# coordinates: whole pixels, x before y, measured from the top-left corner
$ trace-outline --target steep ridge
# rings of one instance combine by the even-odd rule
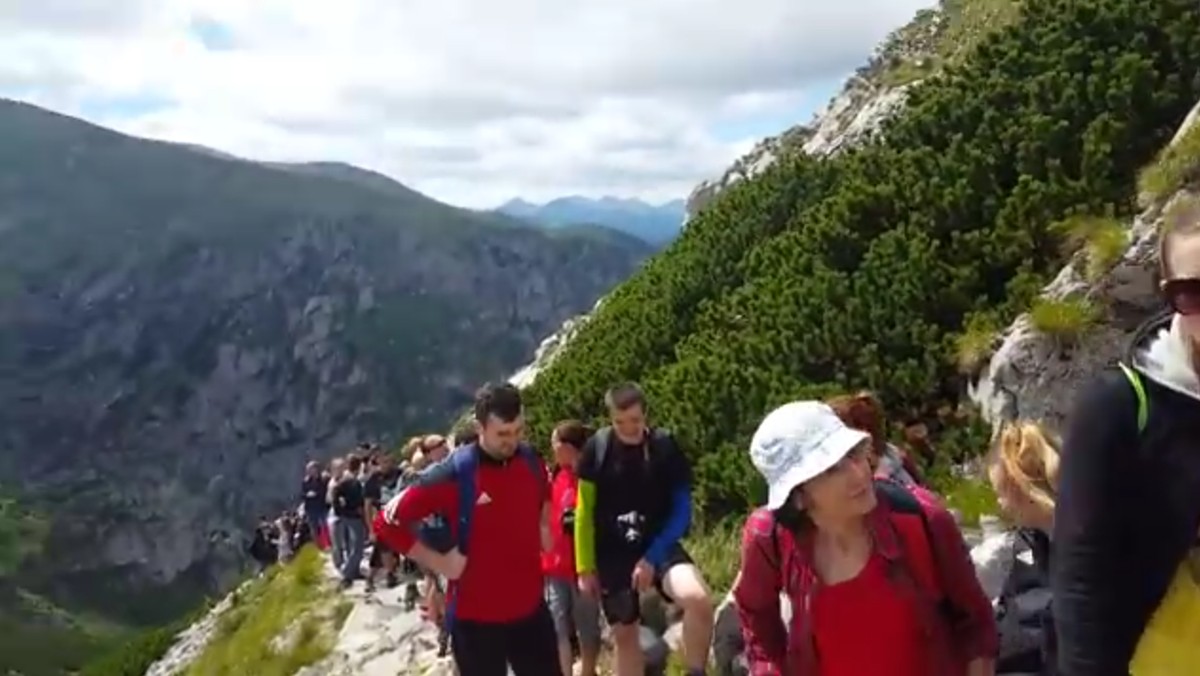
[[[906,25],[894,31],[880,44],[866,64],[849,77],[838,95],[808,123],[795,126],[761,141],[745,155],[737,160],[720,177],[702,182],[690,193],[686,206],[688,218],[694,217],[720,193],[737,182],[760,174],[782,157],[800,154],[828,156],[873,138],[883,123],[903,108],[909,90],[918,82],[961,60],[983,37],[1013,21],[1017,15],[1021,0],[943,0],[938,7],[921,11]]]
[[[1015,20],[1022,0],[943,0],[937,8],[919,11],[912,21],[893,32],[879,46],[866,64],[849,77],[838,94],[808,123],[794,126],[776,135],[763,139],[745,155],[735,160],[721,176],[703,181],[693,189],[685,203],[685,225],[727,188],[743,180],[760,174],[782,157],[801,155],[824,157],[854,147],[875,137],[885,121],[904,108],[908,90],[920,81],[962,60],[981,39]],[[559,330],[545,338],[536,359],[519,371],[519,384],[526,386],[551,363],[590,316],[582,314],[568,320]],[[526,203],[515,208],[522,211],[537,207]]]
[[[507,374],[531,356],[538,340],[635,270],[651,248],[635,238],[603,228],[538,229],[505,217],[449,207],[376,174],[343,165],[270,165],[119,134],[28,105],[0,100],[0,493],[47,524],[9,580],[66,604],[121,612],[125,620],[159,622],[238,576],[246,520],[293,501],[296,473],[307,455],[327,455],[364,439],[388,440],[407,430],[435,426],[465,404],[479,382]]]
[[[939,28],[949,24],[947,17],[961,12],[960,3],[951,0],[938,9],[919,12],[910,23],[893,32],[876,50],[866,64],[847,79],[841,91],[809,123],[795,126],[759,142],[745,155],[737,159],[719,177],[702,181],[692,190],[684,204],[684,225],[726,189],[769,168],[778,158],[799,155],[826,156],[869,140],[876,132],[880,124],[904,105],[904,93],[913,82],[912,78],[936,72],[943,65],[934,62]],[[527,387],[552,363],[592,315],[585,313],[571,318],[543,340],[534,359],[516,372],[511,380],[522,387]],[[538,207],[522,200],[512,200],[506,206],[510,215],[532,214]],[[996,7],[1016,6],[1006,0]]]
[[[745,441],[765,410],[789,398],[867,386],[879,392],[901,418],[928,421],[947,456],[977,452],[987,440],[971,436],[960,411],[968,381],[956,366],[953,347],[971,325],[1005,325],[1028,306],[1065,260],[1060,222],[1071,216],[1135,211],[1135,173],[1174,133],[1200,91],[1200,16],[1186,0],[1088,3],[1036,0],[1022,4],[1012,23],[985,37],[944,71],[910,87],[905,109],[884,123],[875,139],[827,158],[786,154],[752,179],[737,182],[691,221],[680,239],[607,297],[604,304],[528,390],[533,433],[540,438],[559,417],[596,417],[603,390],[616,380],[639,379],[647,387],[657,419],[688,437],[697,470],[697,490],[711,512],[739,509],[759,499],[760,487],[744,456]]]

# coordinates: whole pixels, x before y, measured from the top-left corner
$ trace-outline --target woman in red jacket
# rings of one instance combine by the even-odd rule
[[[543,554],[547,604],[553,617],[558,639],[560,660],[563,674],[571,674],[573,660],[572,635],[577,636],[580,650],[581,676],[596,676],[596,667],[601,641],[598,604],[581,593],[577,585],[574,550],[574,518],[578,480],[576,468],[583,447],[593,431],[578,421],[570,420],[559,423],[553,431],[551,441],[556,465],[552,473],[550,518],[552,549]]]
[[[813,401],[788,403],[767,415],[751,442],[751,459],[769,486],[768,504],[749,517],[743,535],[741,574],[733,589],[746,643],[746,655],[752,676],[992,676],[998,640],[991,605],[979,586],[966,547],[953,519],[931,494],[921,488],[872,478],[870,434],[848,427],[827,404]],[[787,594],[793,609],[790,631],[780,614],[780,594]]]

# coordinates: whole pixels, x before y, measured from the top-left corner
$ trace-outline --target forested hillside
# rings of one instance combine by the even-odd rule
[[[603,389],[624,378],[641,381],[649,391],[654,419],[683,435],[695,455],[698,491],[712,513],[740,507],[762,497],[743,450],[756,424],[770,407],[790,399],[866,387],[877,391],[901,418],[930,422],[935,431],[954,431],[966,381],[956,357],[956,343],[1006,323],[1027,306],[1069,252],[1061,223],[1072,216],[1125,215],[1135,208],[1135,175],[1170,136],[1200,94],[1200,15],[1194,0],[1034,0],[1023,3],[1020,18],[981,41],[967,57],[913,89],[906,111],[886,124],[881,139],[828,160],[790,156],[760,176],[730,188],[690,223],[682,237],[614,292],[567,349],[528,391],[532,433],[543,439],[559,417],[598,417]],[[941,438],[946,452],[965,451],[949,435]]]

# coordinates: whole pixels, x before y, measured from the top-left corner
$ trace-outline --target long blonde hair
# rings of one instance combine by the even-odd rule
[[[411,461],[417,451],[421,450],[425,435],[417,435],[409,438],[402,448],[400,455],[401,459],[407,461]]]
[[[1012,483],[1013,487],[1043,508],[1053,510],[1055,506],[1058,483],[1061,444],[1055,436],[1036,423],[1025,421],[1013,421],[1004,424],[994,443],[990,462],[1001,469],[1006,480]]]

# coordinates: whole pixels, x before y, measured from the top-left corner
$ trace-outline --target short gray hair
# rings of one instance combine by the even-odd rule
[[[644,392],[638,384],[633,382],[627,382],[611,388],[606,392],[604,400],[608,410],[623,411],[635,406],[646,407],[646,398]]]

